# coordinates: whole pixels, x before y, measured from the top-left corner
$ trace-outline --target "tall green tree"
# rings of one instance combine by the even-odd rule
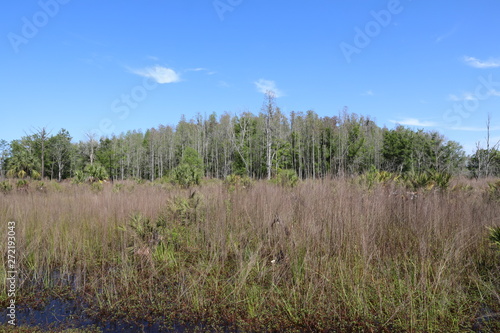
[[[412,130],[399,126],[393,130],[387,130],[384,132],[382,152],[385,162],[385,168],[390,171],[396,171],[403,172],[410,171],[414,167],[413,158],[414,154],[413,149],[414,146],[413,141],[416,135]]]
[[[69,175],[69,167],[71,163],[71,155],[73,151],[71,143],[72,138],[67,130],[61,129],[58,134],[48,139],[47,145],[50,156],[52,160],[52,164],[56,169],[58,182]]]
[[[203,164],[203,160],[196,150],[188,146],[183,153],[180,164],[175,168],[173,173],[175,181],[179,184],[186,187],[199,184],[202,176],[204,167]]]
[[[7,157],[11,154],[10,147],[9,143],[7,141],[2,139],[1,141],[0,139],[0,177],[4,177],[5,175],[6,163]]]
[[[109,176],[113,179],[115,175],[114,173],[117,163],[118,150],[115,144],[117,142],[112,138],[104,138],[103,136],[100,140],[95,152],[96,160],[106,171]]]
[[[41,127],[43,128],[38,128],[35,133],[31,136],[37,147],[38,153],[40,157],[41,172],[41,178],[44,179],[45,177],[45,169],[46,157],[47,149],[46,151],[47,142],[50,136],[50,132],[47,131],[45,127]]]
[[[42,175],[36,170],[40,170],[40,160],[37,156],[35,147],[35,143],[32,138],[33,137],[28,136],[18,140],[12,141],[10,145],[11,151],[11,156],[6,159],[7,171],[7,175],[10,177],[15,177],[24,178],[25,176],[29,176],[33,178],[38,178]]]

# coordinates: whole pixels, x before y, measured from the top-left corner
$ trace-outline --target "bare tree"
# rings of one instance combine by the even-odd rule
[[[272,123],[272,119],[274,118],[275,108],[275,92],[268,90],[265,96],[265,103],[263,109],[265,116],[266,123],[265,124],[266,148],[266,159],[267,179],[271,179],[272,161],[272,138],[273,134]]]
[[[490,174],[491,170],[491,163],[493,159],[495,156],[495,152],[499,146],[500,144],[500,140],[492,146],[490,146],[490,132],[491,118],[491,114],[488,114],[487,125],[486,149],[485,171],[485,175],[487,178]]]
[[[89,141],[90,155],[89,153],[90,162],[91,166],[93,164],[95,157],[94,150],[97,145],[97,142],[95,138],[96,136],[96,134],[91,132],[89,132],[85,134],[87,137]]]
[[[233,128],[237,125],[239,129],[238,137],[234,129],[231,133],[231,140],[235,150],[237,152],[245,166],[245,170],[247,175],[249,174],[249,165],[246,154],[244,152],[244,148],[247,140],[249,128],[249,120],[252,115],[248,112],[244,112],[238,117],[234,117],[232,121],[233,123]]]
[[[40,141],[41,147],[41,179],[44,179],[45,175],[45,147],[46,141],[47,141],[50,134],[50,132],[47,132],[46,127],[41,127],[43,128],[38,128],[34,131],[33,132],[34,137],[38,140]]]

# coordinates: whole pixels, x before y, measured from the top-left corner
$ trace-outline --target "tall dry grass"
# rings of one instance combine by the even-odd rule
[[[291,189],[259,181],[248,187],[229,187],[219,182],[211,182],[194,189],[183,189],[161,184],[136,184],[132,182],[101,186],[48,184],[46,191],[15,191],[0,196],[0,219],[5,226],[10,219],[17,222],[17,249],[22,294],[65,284],[103,312],[116,313],[135,311],[138,315],[172,315],[235,323],[256,329],[371,330],[447,332],[468,330],[484,315],[493,318],[500,309],[500,255],[488,240],[488,227],[500,225],[500,206],[485,195],[486,181],[457,180],[447,191],[424,191],[414,194],[391,183],[381,184],[369,189],[348,180],[306,181]],[[2,279],[2,300],[7,299]],[[4,236],[0,246],[6,248]]]

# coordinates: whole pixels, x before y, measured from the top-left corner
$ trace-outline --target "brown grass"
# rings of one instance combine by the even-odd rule
[[[293,188],[282,187],[264,182],[257,182],[246,188],[230,188],[217,181],[209,182],[195,189],[184,189],[162,184],[138,184],[127,182],[97,186],[48,183],[45,190],[14,191],[0,195],[0,220],[3,225],[12,220],[17,222],[17,250],[20,267],[20,291],[24,294],[66,284],[102,311],[117,313],[132,311],[141,316],[170,313],[177,316],[229,322],[257,329],[428,331],[443,332],[464,331],[472,327],[482,308],[487,307],[496,314],[500,309],[500,252],[489,244],[487,227],[500,225],[500,205],[485,196],[486,181],[455,180],[447,191],[420,191],[416,196],[391,183],[367,189],[349,180],[306,181]],[[1,299],[6,300],[4,284]],[[6,248],[4,236],[0,246]],[[471,187],[454,186],[460,183]]]

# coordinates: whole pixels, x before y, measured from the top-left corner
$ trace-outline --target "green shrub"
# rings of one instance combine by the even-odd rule
[[[75,184],[80,184],[86,181],[86,177],[84,172],[81,170],[77,170],[75,173],[73,178],[72,179],[72,183]]]
[[[384,171],[380,171],[373,167],[371,170],[358,177],[357,180],[359,184],[368,186],[370,188],[376,184],[383,183],[387,183],[396,179],[397,177],[396,175],[390,172]]]
[[[27,173],[23,170],[21,170],[17,173],[18,177],[19,178],[24,179],[22,178],[26,177]]]
[[[173,170],[172,174],[174,182],[182,186],[187,187],[194,185],[199,185],[204,172],[203,161],[202,159],[196,150],[188,146],[184,151],[179,165]]]
[[[45,182],[41,181],[37,181],[35,186],[37,191],[41,192],[46,193],[47,190]]]
[[[30,175],[31,179],[40,180],[41,178],[41,174],[39,172],[35,170],[31,170]]]
[[[164,226],[160,225],[160,222],[155,223],[148,218],[137,212],[136,214],[132,215],[128,224],[124,226],[118,227],[118,229],[127,235],[129,241],[127,249],[132,253],[143,255],[149,255],[156,260],[163,261],[167,258],[167,249],[163,241],[165,231]]]
[[[462,191],[465,192],[469,192],[474,190],[474,189],[471,185],[467,184],[456,184],[450,189],[453,191],[458,192]]]
[[[77,170],[74,175],[72,179],[72,184],[80,184],[86,182],[92,183],[104,180],[108,178],[108,174],[105,168],[101,165],[97,163],[92,164],[88,164],[84,167],[83,171],[81,170]]]
[[[296,173],[295,170],[285,169],[281,169],[283,170],[279,170],[274,181],[277,184],[284,187],[292,187],[296,186],[299,180],[299,178]]]
[[[94,182],[90,184],[91,189],[94,193],[98,193],[102,191],[103,191],[104,188],[102,183],[100,182]]]
[[[500,201],[500,180],[497,181],[492,183],[488,183],[487,195],[490,200],[495,201]]]
[[[435,188],[442,189],[447,189],[449,185],[451,178],[451,174],[434,171],[429,172],[417,173],[410,172],[402,175],[401,177],[397,179],[399,183],[403,185],[411,190],[416,191],[424,188],[428,190],[431,190]]]
[[[249,188],[252,186],[253,182],[251,178],[245,175],[246,176],[235,175],[237,174],[230,174],[232,175],[228,175],[224,181],[224,183],[230,190],[234,190],[238,188]]]
[[[125,187],[124,184],[117,183],[113,185],[113,192],[116,193],[117,193],[121,192],[124,188]]]
[[[63,188],[60,183],[53,181],[54,182],[50,182],[50,185],[52,189],[53,190],[57,192],[62,192],[63,190]]]
[[[93,163],[95,164],[87,164],[84,169],[84,172],[86,177],[89,182],[94,182],[101,181],[107,178],[108,178],[108,174],[105,168],[101,165],[97,163]]]
[[[23,179],[19,179],[16,184],[16,186],[18,190],[27,190],[29,187],[29,182],[27,180]]]
[[[187,164],[182,164],[178,166],[173,170],[173,178],[175,183],[185,187],[188,187],[194,185],[199,185],[202,175],[202,171],[195,167],[191,165]]]
[[[11,192],[13,187],[12,186],[9,181],[5,180],[5,181],[0,182],[0,192],[5,193],[5,194]]]
[[[172,179],[169,175],[165,175],[160,178],[158,178],[153,182],[155,183],[163,185],[172,183]]]
[[[204,201],[202,196],[195,191],[187,198],[179,196],[175,196],[170,202],[168,206],[168,211],[170,220],[179,222],[182,224],[189,224],[195,222],[200,221],[202,217],[202,210],[200,209],[203,205]]]
[[[135,178],[134,179],[134,180],[137,185],[141,185],[145,183],[145,180],[141,178],[137,177]]]
[[[489,229],[490,233],[489,237],[490,241],[500,249],[500,227],[491,227],[487,229]]]
[[[434,171],[430,173],[432,181],[434,182],[435,186],[436,186],[441,189],[447,189],[449,185],[451,178],[452,178],[451,174]]]

